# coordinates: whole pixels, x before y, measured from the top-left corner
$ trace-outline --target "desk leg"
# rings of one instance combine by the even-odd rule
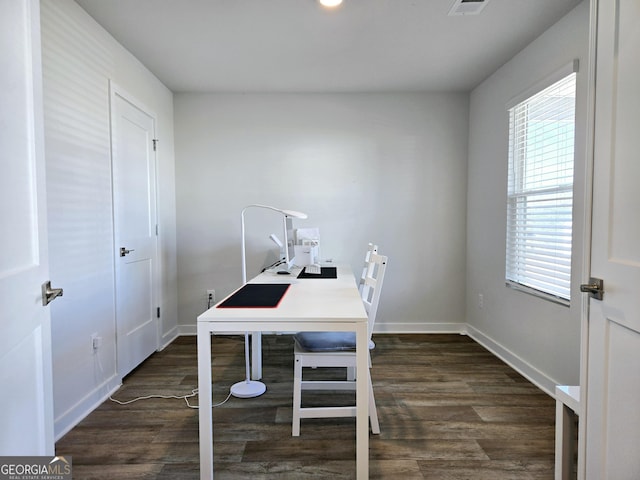
[[[261,337],[261,332],[252,332],[251,335],[252,352],[251,359],[251,380],[260,380],[262,377],[262,350],[261,346],[262,342]]]
[[[569,480],[576,477],[572,476],[574,460],[575,450],[576,432],[575,415],[572,409],[566,405],[560,400],[556,400],[556,429],[555,452],[555,480]]]
[[[356,385],[356,467],[357,479],[363,480],[369,478],[369,397],[368,352],[368,332],[366,323],[359,323],[356,328],[356,366],[357,372]]]
[[[213,436],[212,413],[212,387],[211,364],[211,333],[206,325],[198,322],[197,334],[198,374],[199,404],[199,436],[200,458],[200,476],[201,480],[213,480]]]

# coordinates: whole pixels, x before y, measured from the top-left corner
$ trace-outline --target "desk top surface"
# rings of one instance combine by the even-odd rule
[[[252,279],[247,283],[285,283],[292,284],[276,308],[217,308],[217,306],[231,296],[234,292],[198,317],[198,322],[219,322],[233,320],[263,320],[267,321],[276,319],[280,322],[313,320],[336,321],[367,321],[367,315],[352,272],[348,266],[337,266],[337,279],[320,278],[316,279],[298,279],[295,271],[288,275],[280,275],[275,273],[265,272]]]

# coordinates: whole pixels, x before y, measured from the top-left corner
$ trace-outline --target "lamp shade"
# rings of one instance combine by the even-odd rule
[[[258,204],[251,204],[246,207],[243,211],[247,209],[252,207],[269,209],[283,214],[291,217],[303,219],[307,219],[308,215],[304,213],[297,211],[293,210],[281,209],[274,207],[266,205]]]

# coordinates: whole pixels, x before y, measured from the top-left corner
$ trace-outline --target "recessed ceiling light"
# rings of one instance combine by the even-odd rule
[[[325,7],[332,8],[339,6],[342,2],[344,0],[319,0],[320,4]]]

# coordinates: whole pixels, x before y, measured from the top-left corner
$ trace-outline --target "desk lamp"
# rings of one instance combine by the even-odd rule
[[[251,380],[250,375],[249,344],[249,332],[245,332],[245,358],[246,376],[245,380],[232,385],[231,390],[232,395],[239,398],[252,398],[262,395],[266,390],[265,384],[259,381]],[[287,217],[306,219],[307,215],[301,212],[291,210],[287,210],[265,205],[257,204],[251,204],[244,208],[241,213],[241,238],[242,260],[242,283],[243,287],[247,283],[246,266],[245,226],[245,211],[250,208],[261,208],[275,211],[283,215],[285,222]]]

